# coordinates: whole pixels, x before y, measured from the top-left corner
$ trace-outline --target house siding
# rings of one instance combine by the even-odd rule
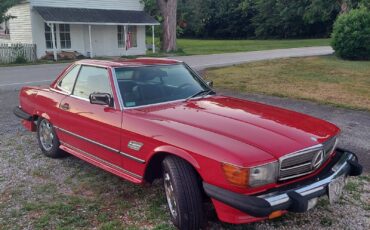
[[[32,35],[31,18],[30,11],[30,4],[28,3],[23,3],[25,4],[20,4],[13,7],[9,9],[7,13],[11,15],[17,17],[10,20],[9,21],[10,38],[9,42],[14,43],[31,43],[33,42]]]
[[[93,52],[94,56],[122,56],[126,54],[126,51],[123,47],[119,48],[118,45],[117,26],[104,26],[92,25],[92,36]],[[127,55],[141,55],[146,53],[145,32],[145,26],[137,26],[137,47],[133,47],[127,50]],[[84,53],[85,55],[90,51],[88,26],[85,26],[84,31],[83,38],[84,36],[85,49],[86,53]]]
[[[94,56],[122,56],[126,54],[125,48],[118,48],[117,26],[110,26],[92,25],[92,43]],[[86,56],[90,53],[90,46],[88,25],[70,25],[71,43],[71,49],[62,49],[65,51],[76,51]],[[34,42],[37,46],[37,57],[40,58],[44,56],[46,52],[52,52],[52,49],[46,49],[44,22],[37,12],[32,11],[32,22],[34,38]],[[137,26],[137,47],[132,47],[127,51],[127,55],[141,55],[146,53],[145,32],[145,26]],[[57,29],[56,37],[57,45],[57,51],[60,52],[60,41],[59,30]]]
[[[9,21],[10,34],[11,40],[0,40],[0,43],[31,43],[36,44],[37,56],[39,58],[43,57],[48,52],[54,51],[46,48],[44,21],[42,17],[31,7],[34,6],[67,7],[76,7],[104,9],[131,10],[143,10],[143,6],[139,0],[107,0],[103,1],[93,0],[36,0],[32,0],[28,3],[20,4],[9,9],[9,13],[17,17]],[[94,56],[109,56],[136,55],[141,55],[146,53],[145,26],[137,26],[137,47],[130,48],[127,52],[122,48],[118,48],[117,31],[117,26],[104,26],[92,25],[92,34],[93,52]],[[71,44],[71,49],[62,49],[65,51],[76,51],[88,57],[90,50],[90,46],[88,29],[88,25],[70,24]],[[56,32],[57,51],[60,52],[60,37],[58,28]]]
[[[102,9],[106,9],[127,10],[135,10],[140,11],[144,9],[144,7],[140,0],[85,0],[30,0],[31,5],[34,6],[56,7],[77,8],[81,8]]]

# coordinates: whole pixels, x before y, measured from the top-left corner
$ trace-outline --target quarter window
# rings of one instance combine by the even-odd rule
[[[82,66],[78,77],[76,83],[73,93],[75,96],[86,99],[89,99],[90,94],[95,93],[107,93],[112,94],[111,85],[110,87],[109,79],[109,75],[107,69],[103,68],[96,67],[90,66]]]
[[[64,91],[68,92],[68,93],[72,92],[73,87],[78,73],[80,68],[80,66],[78,65],[74,67],[70,70],[58,84],[58,87]]]

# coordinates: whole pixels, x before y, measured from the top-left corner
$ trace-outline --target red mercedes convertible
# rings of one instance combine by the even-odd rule
[[[162,178],[171,218],[175,226],[181,229],[199,229],[204,222],[203,202],[212,202],[220,220],[229,223],[240,224],[275,218],[287,212],[304,212],[314,207],[319,197],[326,195],[332,203],[339,199],[347,177],[361,175],[362,169],[355,154],[347,150],[336,148],[339,127],[325,121],[299,113],[250,101],[219,95],[212,88],[212,83],[205,81],[184,63],[174,60],[145,58],[117,62],[91,60],[74,62],[48,87],[23,87],[20,93],[20,105],[14,109],[15,115],[21,118],[24,126],[29,130],[37,133],[37,140],[42,151],[48,157],[56,158],[68,153],[132,182],[140,184]]]

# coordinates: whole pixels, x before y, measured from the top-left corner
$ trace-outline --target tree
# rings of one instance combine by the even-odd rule
[[[161,38],[161,46],[162,50],[168,52],[176,50],[177,26],[177,0],[140,0],[144,3],[145,11],[152,15],[160,22],[161,22],[161,26],[162,30],[160,34]]]
[[[21,0],[1,0],[0,3],[0,23],[5,22],[3,21],[8,21],[10,19],[15,17],[8,14],[7,13],[8,9],[17,4],[21,2]]]
[[[176,51],[177,47],[176,48],[177,28],[177,0],[156,0],[159,9],[163,18],[162,25],[162,50],[168,52],[172,51]]]
[[[332,36],[332,45],[337,55],[345,59],[366,60],[370,60],[370,12],[366,7],[362,7],[358,9],[351,10],[347,13],[340,15],[334,24],[334,28]]]

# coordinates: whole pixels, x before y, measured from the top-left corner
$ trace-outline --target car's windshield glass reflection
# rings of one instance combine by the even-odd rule
[[[140,67],[128,67],[116,68],[115,72],[119,88],[125,107],[133,107],[154,104],[178,100],[182,99],[186,99],[203,91],[210,91],[209,87],[185,66],[182,64],[177,64],[173,65],[150,66]]]

